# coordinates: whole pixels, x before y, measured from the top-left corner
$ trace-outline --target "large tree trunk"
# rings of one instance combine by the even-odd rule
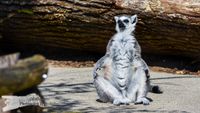
[[[0,28],[3,39],[3,47],[16,48],[22,50],[35,48],[39,50],[49,48],[49,47],[85,51],[97,52],[104,53],[107,42],[114,33],[114,25],[113,16],[120,14],[138,14],[139,18],[139,22],[136,31],[136,38],[138,39],[144,53],[148,53],[162,55],[177,55],[193,57],[200,57],[200,2],[197,0],[1,0],[0,3]]]

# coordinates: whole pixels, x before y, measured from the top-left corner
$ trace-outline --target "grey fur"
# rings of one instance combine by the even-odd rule
[[[94,80],[94,84],[100,101],[105,102],[111,102],[116,105],[124,104],[128,104],[132,102],[136,104],[141,103],[145,104],[146,105],[150,103],[149,99],[146,97],[148,92],[152,90],[154,86],[150,86],[149,73],[149,69],[147,65],[143,59],[141,57],[141,49],[139,44],[135,38],[132,33],[135,29],[135,28],[137,21],[137,15],[129,16],[121,15],[123,16],[115,16],[116,25],[116,29],[117,33],[111,38],[107,46],[107,50],[105,55],[100,59],[98,60],[96,64],[93,72]],[[100,70],[103,70],[103,73],[101,75],[97,72]]]

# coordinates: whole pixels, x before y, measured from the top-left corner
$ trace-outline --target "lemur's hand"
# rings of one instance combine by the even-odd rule
[[[101,70],[101,69],[102,68],[98,67],[97,66],[96,71]]]

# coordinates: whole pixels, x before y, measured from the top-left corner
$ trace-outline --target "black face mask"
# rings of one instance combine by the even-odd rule
[[[124,31],[125,30],[125,26],[123,22],[120,20],[117,21],[118,25],[118,28],[119,26],[120,31]]]

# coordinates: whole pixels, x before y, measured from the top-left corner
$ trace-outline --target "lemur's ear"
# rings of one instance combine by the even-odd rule
[[[114,16],[115,21],[117,22],[119,18],[118,16]]]
[[[137,22],[137,15],[136,14],[132,16],[131,17],[131,22],[132,24],[136,24]]]

